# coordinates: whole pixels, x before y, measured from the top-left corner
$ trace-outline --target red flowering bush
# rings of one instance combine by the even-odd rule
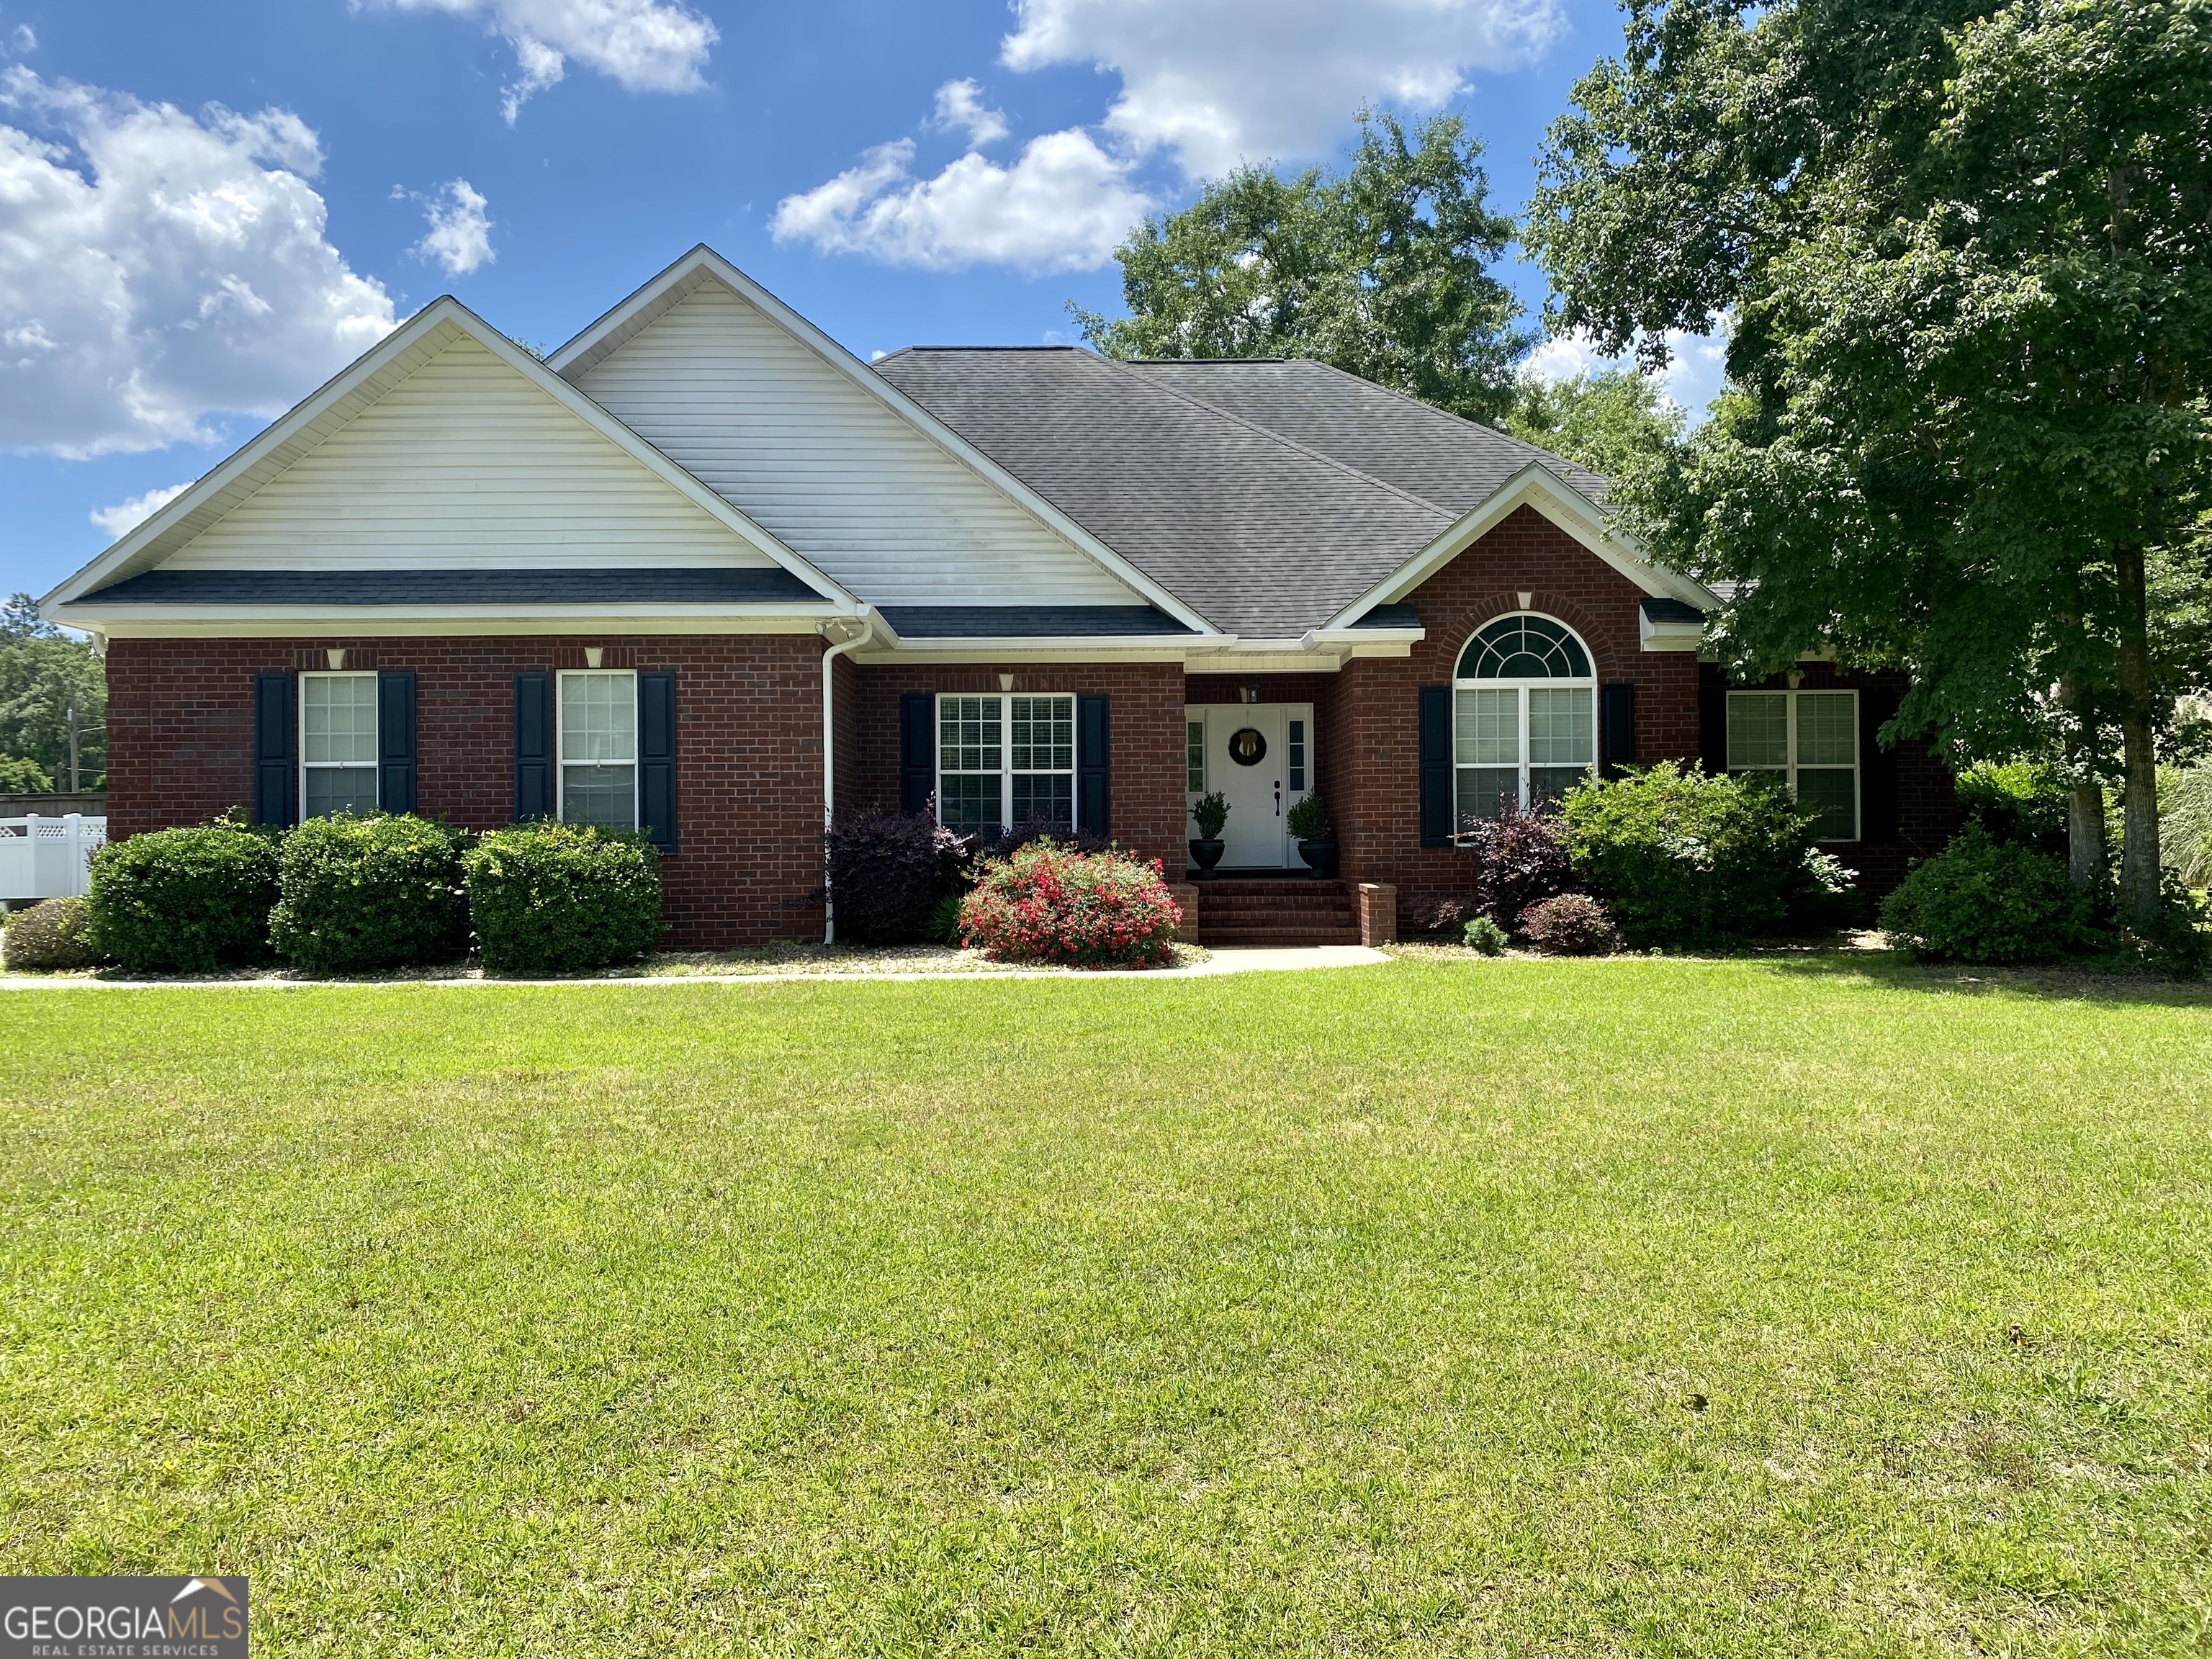
[[[961,904],[959,931],[963,942],[1000,960],[1048,962],[1088,966],[1158,966],[1172,961],[1171,943],[1182,915],[1168,892],[1159,860],[1144,862],[1115,853],[1081,854],[1049,839],[1039,839],[984,866],[978,884]]]

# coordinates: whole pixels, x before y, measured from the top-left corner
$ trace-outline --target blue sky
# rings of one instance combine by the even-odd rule
[[[1362,100],[1415,114],[1450,106],[1487,143],[1497,199],[1516,208],[1530,189],[1534,149],[1577,74],[1618,46],[1618,16],[1595,0],[1019,0],[918,5],[850,0],[772,7],[705,0],[0,0],[0,591],[44,591],[129,526],[123,507],[195,477],[421,304],[448,291],[521,340],[557,344],[695,242],[708,241],[862,356],[915,343],[1032,343],[1070,335],[1065,301],[1116,311],[1119,280],[1107,251],[1135,213],[1181,205],[1200,179],[1245,155],[1299,162],[1340,155]],[[1710,365],[1692,361],[1676,392],[1692,404],[1710,392]],[[1522,266],[1509,274],[1534,309],[1544,284]]]

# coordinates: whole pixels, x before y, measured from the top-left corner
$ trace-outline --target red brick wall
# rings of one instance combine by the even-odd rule
[[[1162,860],[1171,878],[1179,878],[1187,863],[1182,719],[1184,678],[1179,664],[1037,665],[1016,663],[978,665],[870,665],[859,668],[856,705],[860,763],[854,796],[858,805],[896,807],[900,770],[899,699],[905,693],[998,693],[1000,673],[1012,673],[1017,692],[1104,695],[1109,697],[1111,828],[1114,838],[1144,858]]]
[[[1338,677],[1336,693],[1316,714],[1322,744],[1319,757],[1340,837],[1341,873],[1350,880],[1395,884],[1402,916],[1415,918],[1436,899],[1471,891],[1467,857],[1451,849],[1419,845],[1419,689],[1451,682],[1459,655],[1469,638],[1491,619],[1522,609],[1519,592],[1531,593],[1530,608],[1566,622],[1590,647],[1600,684],[1624,681],[1636,684],[1637,762],[1694,757],[1698,752],[1697,664],[1693,653],[1644,653],[1639,641],[1640,589],[1536,512],[1522,507],[1408,597],[1427,635],[1407,659],[1353,659]]]
[[[412,669],[418,676],[418,810],[480,831],[510,822],[513,806],[512,676],[520,672],[583,666],[586,643],[603,646],[605,665],[670,670],[677,676],[678,851],[665,863],[666,940],[673,948],[723,948],[778,938],[818,938],[822,924],[820,641],[812,635],[668,636],[582,639],[483,638],[319,640],[113,641],[108,653],[109,808],[112,835],[198,822],[253,799],[252,685],[255,673],[324,667],[325,646],[345,645],[349,668]]]

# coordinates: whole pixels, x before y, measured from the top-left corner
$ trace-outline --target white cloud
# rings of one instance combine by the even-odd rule
[[[980,85],[972,78],[946,82],[938,88],[935,97],[936,111],[932,125],[940,130],[961,129],[966,132],[969,149],[981,149],[1006,136],[1010,128],[1004,112],[984,105]]]
[[[1017,0],[1018,27],[1003,42],[1002,62],[1017,71],[1082,63],[1119,73],[1123,88],[1105,118],[1108,130],[1138,152],[1166,147],[1192,177],[1216,175],[1242,162],[1316,159],[1334,150],[1361,104],[1374,101],[1417,112],[1438,109],[1464,89],[1466,70],[1505,70],[1529,63],[1564,27],[1559,0]]]
[[[29,24],[19,24],[12,30],[9,39],[10,48],[17,53],[27,53],[36,50],[38,43],[35,33]]]
[[[204,418],[216,411],[272,416],[394,327],[392,299],[376,281],[355,274],[325,237],[325,204],[309,184],[322,160],[317,137],[293,113],[272,108],[246,116],[211,105],[197,118],[173,106],[66,82],[46,82],[19,64],[0,71],[0,108],[24,125],[0,125],[0,447],[36,448],[72,458],[215,439]]]
[[[105,531],[113,541],[118,539],[191,486],[192,480],[155,489],[114,506],[93,510],[88,516],[93,523]]]
[[[503,89],[502,112],[511,125],[528,97],[562,80],[569,58],[613,78],[628,91],[687,92],[703,86],[702,70],[719,33],[713,22],[669,0],[382,0],[399,9],[483,16],[516,53],[520,78]]]
[[[435,259],[450,276],[465,276],[496,258],[489,241],[490,222],[486,213],[487,199],[464,179],[456,178],[426,204],[426,216],[431,230],[410,250],[419,257]]]
[[[1669,330],[1665,337],[1671,356],[1660,377],[1662,394],[1686,411],[1693,422],[1703,420],[1708,405],[1721,389],[1725,378],[1725,360],[1729,334],[1724,319],[1723,328],[1712,335],[1693,335],[1680,330]],[[1535,349],[1520,368],[1522,374],[1548,384],[1630,365],[1632,359],[1601,356],[1587,336],[1575,335],[1547,339]]]
[[[1089,269],[1104,264],[1129,228],[1152,205],[1129,180],[1126,165],[1104,153],[1085,132],[1073,128],[1034,138],[1011,167],[1002,167],[972,150],[928,179],[915,179],[909,170],[915,147],[910,140],[899,139],[866,151],[860,164],[813,190],[781,201],[771,225],[778,241],[806,240],[825,252],[865,253],[888,263],[945,270],[994,262],[1037,272]]]

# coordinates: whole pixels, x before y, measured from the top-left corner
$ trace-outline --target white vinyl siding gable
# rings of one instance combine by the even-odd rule
[[[459,337],[164,562],[171,569],[374,569],[477,568],[767,567],[771,561],[712,514],[474,340]]]
[[[866,601],[878,605],[1016,604],[1127,605],[1143,601],[1097,561],[719,281],[707,279],[579,377],[579,387],[763,527]]]

